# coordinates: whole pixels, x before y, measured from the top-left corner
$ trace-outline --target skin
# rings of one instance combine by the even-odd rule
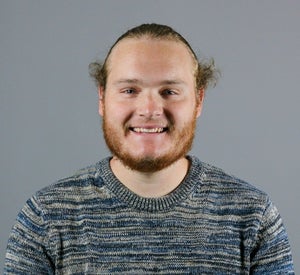
[[[185,156],[190,148],[194,135],[196,120],[201,114],[204,90],[195,91],[195,64],[190,53],[184,44],[176,41],[151,39],[144,37],[142,38],[125,38],[117,44],[109,57],[107,82],[105,92],[103,87],[99,87],[99,113],[103,118],[103,128],[106,141],[114,156],[110,163],[112,170],[118,179],[133,192],[144,197],[158,197],[168,194],[178,186],[187,173],[189,164]]]

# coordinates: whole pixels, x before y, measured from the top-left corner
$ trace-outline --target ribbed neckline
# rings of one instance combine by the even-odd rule
[[[200,183],[203,173],[203,167],[200,160],[193,156],[187,156],[188,160],[190,161],[190,165],[189,170],[186,176],[182,182],[175,190],[168,194],[162,197],[156,198],[147,198],[141,197],[134,193],[121,183],[116,177],[113,173],[110,167],[110,161],[111,157],[108,157],[102,160],[97,164],[97,168],[99,175],[103,180],[108,189],[115,194],[117,198],[134,208],[144,211],[155,212],[160,211],[164,211],[169,209],[181,201],[185,200],[192,191],[195,185]]]

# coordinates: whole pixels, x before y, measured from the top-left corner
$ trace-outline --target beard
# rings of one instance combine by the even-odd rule
[[[125,166],[133,170],[145,173],[151,173],[159,171],[171,165],[180,159],[186,156],[191,149],[194,138],[195,133],[197,116],[195,110],[192,120],[187,123],[180,129],[176,129],[173,123],[169,123],[172,125],[168,129],[167,134],[171,136],[171,142],[173,143],[169,151],[163,154],[154,157],[152,156],[135,156],[128,151],[122,143],[122,137],[120,137],[119,130],[116,129],[113,124],[107,121],[105,111],[103,117],[103,122],[102,127],[104,136],[107,146],[113,155],[119,159]],[[126,134],[126,130],[123,131],[124,134],[123,139]]]

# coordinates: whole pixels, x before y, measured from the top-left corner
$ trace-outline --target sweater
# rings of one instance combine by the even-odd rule
[[[140,197],[125,187],[112,173],[109,163],[110,158],[106,158],[94,165],[81,170],[71,177],[59,181],[39,191],[28,200],[18,216],[8,241],[4,274],[190,274],[294,274],[291,253],[287,235],[278,211],[266,194],[253,186],[233,176],[226,174],[223,170],[201,162],[198,158],[191,156],[189,170],[184,180],[172,193],[159,198],[148,198]]]

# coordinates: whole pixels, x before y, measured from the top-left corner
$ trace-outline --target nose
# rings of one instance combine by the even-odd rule
[[[161,116],[163,113],[163,104],[162,99],[160,96],[149,92],[150,93],[140,94],[139,97],[140,97],[137,103],[137,114],[146,118],[153,118]]]

